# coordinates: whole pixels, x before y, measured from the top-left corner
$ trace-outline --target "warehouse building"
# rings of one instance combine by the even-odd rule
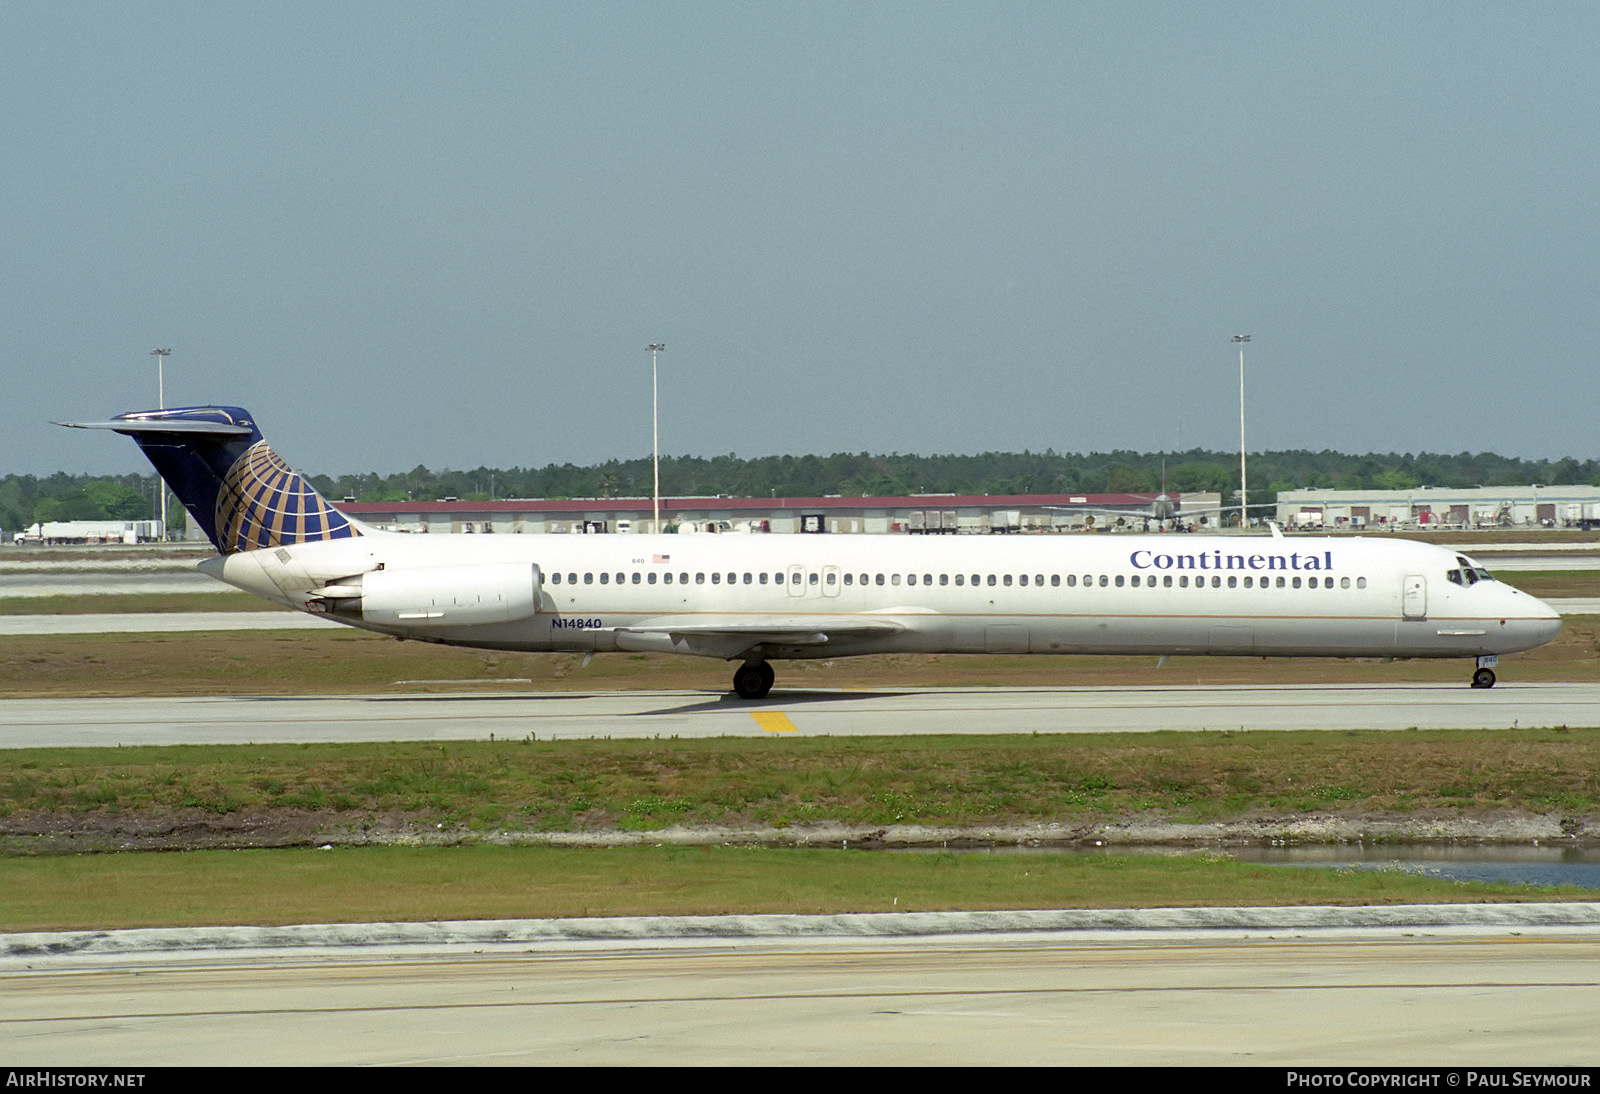
[[[697,497],[661,499],[661,530],[686,533],[723,532],[918,534],[1033,533],[1090,529],[1107,526],[1143,530],[1161,495],[1120,493],[1077,495],[920,495],[905,497],[853,497],[761,498]],[[388,529],[420,533],[516,533],[650,532],[654,523],[652,498],[606,499],[456,500],[390,503],[344,501],[338,507],[354,518]],[[1215,525],[1214,516],[1183,517],[1183,509],[1210,510],[1221,504],[1216,493],[1168,494],[1179,506],[1179,519],[1187,524]]]
[[[1338,490],[1309,488],[1278,493],[1277,518],[1284,526],[1309,529],[1418,528],[1577,528],[1600,527],[1600,486],[1554,486],[1533,485],[1460,488],[1419,487],[1407,490]]]

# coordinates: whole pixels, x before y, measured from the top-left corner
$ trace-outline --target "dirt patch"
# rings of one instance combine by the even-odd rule
[[[641,831],[607,828],[554,832],[439,825],[400,815],[377,816],[357,812],[280,810],[219,815],[201,810],[179,810],[163,813],[66,815],[45,813],[11,815],[0,827],[0,854],[33,855],[315,846],[446,846],[485,843],[508,845],[586,847],[657,845],[712,845],[844,847],[1131,846],[1217,847],[1326,844],[1349,842],[1600,846],[1600,816],[1568,816],[1512,811],[1410,815],[1309,813],[1250,817],[1201,824],[1172,822],[1160,816],[1105,818],[1060,824],[958,826],[821,824],[780,828],[678,827]]]

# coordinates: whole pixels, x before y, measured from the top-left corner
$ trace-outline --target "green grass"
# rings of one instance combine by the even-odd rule
[[[1584,899],[1583,890],[1450,882],[1402,873],[1289,869],[1237,863],[1221,856],[1073,856],[1058,854],[965,855],[747,848],[635,848],[584,850],[486,847],[187,852],[159,855],[0,859],[0,932],[135,927],[651,915],[774,913],[817,914],[863,912],[1049,908],[1429,903],[1504,900]]]
[[[218,820],[238,814],[263,821],[305,810],[330,812],[329,825],[371,816],[470,831],[654,830],[669,826],[782,827],[832,822],[850,825],[916,824],[949,825],[1095,824],[1143,813],[1191,823],[1299,813],[1453,815],[1514,811],[1586,815],[1600,812],[1600,729],[1555,727],[1492,732],[1443,731],[1253,732],[943,736],[871,738],[796,737],[546,742],[527,740],[0,750],[0,848],[45,815],[67,819],[87,831],[187,811]]]
[[[286,611],[290,610],[241,591],[222,591],[213,593],[71,595],[36,597],[0,597],[0,615],[26,615],[128,613],[166,613],[240,611]]]

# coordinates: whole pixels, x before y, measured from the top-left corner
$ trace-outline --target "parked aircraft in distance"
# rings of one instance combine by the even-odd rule
[[[1498,655],[1538,647],[1557,636],[1562,621],[1547,604],[1494,579],[1471,559],[1439,546],[1393,539],[1164,535],[936,537],[857,535],[423,535],[383,532],[344,516],[269,448],[247,410],[201,406],[130,413],[106,422],[60,424],[114,430],[135,440],[221,554],[198,567],[213,577],[278,603],[375,632],[428,642],[498,650],[671,652],[739,662],[732,689],[746,700],[768,695],[775,660],[899,652],[1476,658],[1473,687],[1493,687]]]

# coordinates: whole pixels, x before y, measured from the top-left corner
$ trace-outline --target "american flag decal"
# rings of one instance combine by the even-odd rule
[[[664,554],[654,554],[652,557],[652,562],[656,564],[664,564],[670,562],[670,555]]]

